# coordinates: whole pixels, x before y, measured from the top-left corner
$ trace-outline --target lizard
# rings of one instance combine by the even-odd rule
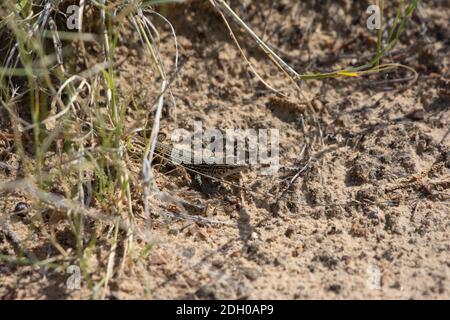
[[[155,148],[155,154],[161,158],[170,161],[173,165],[178,165],[186,169],[193,179],[193,180],[196,185],[203,193],[208,194],[214,193],[206,186],[205,179],[219,180],[224,178],[233,180],[237,178],[240,172],[248,168],[248,165],[232,164],[222,164],[206,163],[203,159],[201,163],[192,163],[193,155],[191,152],[191,156],[184,158],[178,158],[174,159],[174,154],[181,154],[178,152],[172,152],[174,147],[171,142],[164,133],[159,133],[157,139],[157,144]]]

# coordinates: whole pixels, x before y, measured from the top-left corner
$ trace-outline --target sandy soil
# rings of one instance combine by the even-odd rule
[[[241,185],[253,194],[224,185],[227,191],[217,195],[206,196],[190,188],[188,180],[177,172],[157,171],[158,186],[197,205],[209,204],[201,217],[224,221],[230,224],[217,226],[183,220],[171,220],[155,212],[153,225],[156,243],[148,259],[136,266],[127,261],[122,271],[111,280],[107,297],[123,299],[141,298],[162,299],[363,299],[450,299],[450,210],[448,201],[450,184],[449,121],[450,93],[449,62],[449,8],[445,1],[423,1],[421,8],[414,16],[399,44],[388,58],[416,69],[419,79],[410,86],[410,72],[402,69],[388,74],[359,78],[344,78],[304,82],[302,89],[306,96],[313,99],[314,113],[296,98],[289,82],[252,43],[249,37],[235,29],[255,68],[275,88],[291,95],[289,99],[281,98],[265,88],[249,70],[219,16],[206,5],[198,3],[163,8],[162,12],[172,22],[177,33],[181,54],[187,60],[171,87],[177,105],[165,105],[162,128],[167,132],[176,127],[191,129],[194,120],[202,121],[205,127],[226,128],[276,128],[280,130],[280,176],[264,177],[255,170],[242,174]],[[367,2],[337,1],[313,1],[309,4],[297,4],[293,1],[278,1],[270,13],[268,1],[253,2],[247,6],[231,1],[233,8],[295,68],[303,73],[321,72],[367,62],[376,45],[376,33],[367,30],[365,25]],[[61,271],[48,274],[46,278],[31,268],[0,262],[0,299],[88,298],[90,292],[84,283],[80,290],[68,290],[65,285],[67,274]],[[134,35],[125,29],[118,51],[120,88],[124,97],[131,92],[149,92],[149,98],[144,100],[150,109],[159,85]],[[174,47],[169,28],[161,23],[162,53],[170,71],[173,64]],[[38,233],[31,249],[37,255],[47,257],[50,244],[44,235]],[[9,142],[4,138],[0,143],[0,160],[13,165],[17,159],[16,155],[3,152]],[[1,208],[13,208],[18,201],[30,201],[17,193],[1,200]],[[279,202],[274,196],[286,188],[288,180],[307,164],[306,168]],[[12,246],[0,235],[0,252],[13,254]],[[0,168],[0,179],[14,179],[14,173]],[[70,233],[61,227],[59,237],[71,245]],[[27,225],[19,221],[13,224],[19,234]],[[103,252],[96,263],[104,270],[106,263]],[[299,157],[306,142],[307,152]],[[129,119],[136,117],[130,108]]]

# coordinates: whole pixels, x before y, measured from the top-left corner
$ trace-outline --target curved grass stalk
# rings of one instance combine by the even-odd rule
[[[297,87],[300,80],[304,80],[321,79],[337,77],[353,77],[367,74],[376,73],[377,67],[382,57],[384,56],[394,47],[405,27],[406,23],[417,7],[420,0],[411,0],[402,17],[402,11],[404,7],[404,0],[401,0],[393,25],[389,33],[387,45],[383,47],[381,38],[384,28],[381,28],[378,33],[378,37],[376,53],[375,57],[369,62],[359,67],[338,70],[326,73],[312,74],[301,74],[296,71],[281,58],[261,39],[255,33],[230,7],[224,0],[209,0],[222,17],[226,25],[229,30],[234,41],[238,46],[239,50],[242,51],[228,23],[224,17],[225,14],[229,16],[252,37],[261,49],[265,52],[272,62],[295,83]],[[272,90],[275,90],[264,82],[260,76],[256,74],[253,67],[244,54],[244,58],[252,70],[262,82]],[[389,64],[394,68],[401,66],[398,64]],[[384,12],[384,1],[382,0],[380,4]],[[380,69],[382,71],[387,69]]]
[[[74,103],[81,92],[83,87],[86,87],[90,94],[91,90],[91,87],[87,81],[83,78],[79,76],[75,75],[64,82],[59,89],[51,104],[51,108],[54,109],[57,102],[60,103],[62,102],[61,96],[66,86],[75,81],[80,80],[81,82],[75,92],[70,98],[68,102],[60,112],[53,116],[49,117],[42,121],[37,123],[31,124],[19,130],[22,132],[35,128],[37,126],[39,126],[53,122],[60,118],[65,114],[72,108],[74,107]],[[76,112],[74,109],[74,115]]]

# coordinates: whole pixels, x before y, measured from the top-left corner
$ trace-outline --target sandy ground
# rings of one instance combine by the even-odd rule
[[[136,266],[127,261],[122,271],[111,280],[107,298],[196,299],[450,299],[450,210],[448,201],[450,184],[449,123],[450,92],[449,63],[449,8],[445,1],[423,1],[420,10],[415,14],[399,44],[385,62],[392,60],[415,69],[420,77],[410,85],[411,73],[403,69],[388,74],[357,78],[344,78],[304,82],[302,89],[306,96],[313,99],[314,113],[294,95],[291,84],[252,43],[251,38],[234,29],[257,71],[275,88],[291,95],[289,99],[277,96],[261,84],[249,70],[221,20],[207,5],[195,3],[162,9],[176,30],[182,56],[187,59],[171,87],[177,105],[165,105],[161,128],[167,132],[176,127],[192,129],[193,120],[202,121],[205,128],[275,128],[280,130],[280,161],[282,167],[278,176],[264,177],[256,169],[243,173],[240,183],[248,192],[227,186],[222,194],[207,196],[192,189],[185,177],[177,172],[157,171],[158,184],[162,189],[198,205],[207,205],[203,218],[223,221],[229,224],[217,226],[183,220],[171,220],[155,212],[153,218],[156,243],[148,259]],[[376,33],[367,30],[365,25],[367,2],[337,1],[314,1],[310,4],[297,4],[293,1],[278,1],[270,12],[268,1],[255,2],[246,6],[232,0],[232,6],[292,66],[303,73],[321,72],[367,62],[376,45]],[[83,283],[81,290],[70,290],[64,285],[68,275],[61,271],[51,273],[45,278],[34,269],[0,262],[0,299],[88,298],[90,292]],[[146,99],[149,109],[160,84],[152,73],[136,37],[125,30],[118,49],[120,88],[123,94],[148,91],[153,99]],[[161,24],[162,53],[170,71],[173,64],[174,47],[169,28]],[[39,256],[49,250],[50,243],[39,232],[31,249]],[[29,201],[18,193],[1,200],[3,208],[13,208],[17,201]],[[275,197],[287,187],[286,182],[308,164],[281,200]],[[0,144],[0,160],[13,165],[18,157],[2,152],[6,143]],[[5,238],[0,236],[0,253],[14,253]],[[14,174],[0,168],[0,179],[11,180]],[[13,225],[19,231],[27,226],[19,221]],[[70,244],[68,230],[60,236]],[[106,262],[99,259],[98,265],[104,269]],[[132,110],[126,116],[133,120]],[[300,154],[306,143],[306,153]]]

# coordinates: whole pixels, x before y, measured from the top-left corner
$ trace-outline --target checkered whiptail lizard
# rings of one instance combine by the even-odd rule
[[[186,169],[202,192],[207,193],[207,194],[212,192],[207,188],[203,182],[204,178],[215,180],[219,180],[224,178],[231,179],[236,179],[239,175],[240,172],[248,168],[248,165],[228,164],[224,164],[206,163],[203,158],[201,163],[193,163],[194,156],[192,151],[188,157],[176,156],[182,153],[180,151],[173,152],[174,147],[171,142],[164,133],[158,133],[158,141],[155,150],[156,155],[163,159],[168,161],[175,165],[178,165]]]

